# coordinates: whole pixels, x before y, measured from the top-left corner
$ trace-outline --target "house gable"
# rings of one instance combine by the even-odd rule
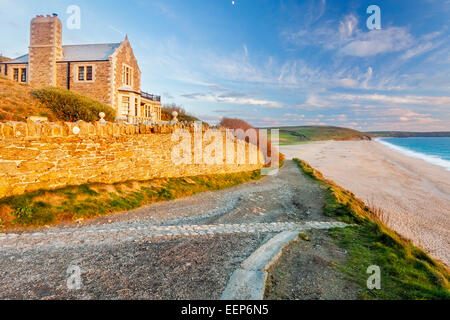
[[[111,56],[110,59],[112,67],[112,76],[111,91],[113,92],[111,104],[120,114],[121,96],[120,91],[134,93],[130,95],[132,100],[137,98],[141,90],[140,84],[141,78],[141,72],[136,58],[127,36],[124,41],[122,41],[120,45]],[[131,68],[131,81],[127,84],[124,78],[124,67]],[[134,105],[134,101],[129,102]]]

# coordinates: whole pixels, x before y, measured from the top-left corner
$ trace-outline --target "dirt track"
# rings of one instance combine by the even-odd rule
[[[74,225],[18,234],[0,234],[0,298],[7,299],[215,299],[219,298],[232,272],[260,246],[273,236],[277,230],[292,223],[322,222],[331,221],[322,215],[323,193],[319,186],[302,175],[294,163],[288,160],[278,175],[217,192],[210,192],[183,199],[149,206],[133,211],[93,220],[83,225]],[[69,290],[67,284],[68,275],[67,270],[71,266],[80,267],[81,290]]]

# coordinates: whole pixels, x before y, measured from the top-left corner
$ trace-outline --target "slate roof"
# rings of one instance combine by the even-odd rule
[[[115,51],[120,45],[120,43],[109,43],[105,44],[98,44],[76,45],[67,45],[63,46],[63,56],[60,61],[64,62],[75,61],[103,61],[108,59]],[[27,54],[7,62],[11,64],[18,63],[28,63],[29,54]]]
[[[4,63],[28,63],[28,54],[27,54],[25,55],[24,55],[12,60],[10,60]]]
[[[99,44],[77,45],[71,45],[63,46],[63,57],[60,61],[86,61],[107,60],[115,51],[120,45],[120,43],[110,43],[106,44]]]

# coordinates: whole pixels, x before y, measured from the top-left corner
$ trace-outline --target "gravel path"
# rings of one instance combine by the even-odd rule
[[[74,224],[29,232],[0,234],[0,298],[7,299],[218,299],[234,270],[259,247],[280,231],[293,230],[326,229],[340,225],[322,216],[323,194],[318,185],[304,177],[293,162],[288,160],[278,175],[217,192],[208,192],[191,197],[144,207],[136,210],[94,220],[80,224]]]

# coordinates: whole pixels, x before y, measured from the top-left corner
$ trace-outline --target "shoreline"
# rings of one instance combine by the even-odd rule
[[[424,153],[412,150],[404,147],[398,146],[387,141],[383,140],[383,138],[377,138],[373,140],[397,152],[399,152],[407,156],[414,158],[423,160],[427,162],[443,168],[450,172],[450,161],[439,157],[434,155],[431,155]]]
[[[450,171],[421,159],[411,157],[397,151],[393,150],[377,141],[322,141],[298,145],[281,146],[280,150],[289,160],[296,157],[308,162],[313,167],[322,172],[326,178],[352,192],[369,206],[381,209],[385,212],[386,219],[385,223],[391,228],[428,252],[434,257],[450,267]]]

